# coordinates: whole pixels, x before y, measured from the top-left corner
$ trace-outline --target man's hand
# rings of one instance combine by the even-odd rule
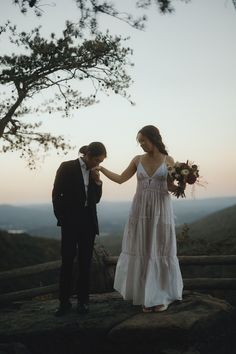
[[[102,183],[102,181],[100,179],[99,166],[97,166],[91,169],[91,176],[97,185],[101,185]]]

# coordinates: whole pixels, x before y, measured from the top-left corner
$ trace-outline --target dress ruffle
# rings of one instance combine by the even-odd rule
[[[168,305],[174,301],[182,299],[182,278],[180,273],[178,260],[176,256],[170,257],[159,257],[155,259],[126,254],[122,252],[117,263],[117,268],[114,285],[114,289],[120,292],[125,300],[132,300],[134,305],[144,305],[147,307],[151,307],[160,304]]]
[[[125,300],[132,300],[134,305],[143,305],[147,307],[155,306],[160,304],[167,305],[176,300],[182,300],[183,283],[178,260],[176,253],[176,240],[174,218],[171,199],[167,189],[166,176],[167,178],[167,169],[166,164],[163,164],[152,177],[145,175],[145,171],[139,162],[137,170],[137,177],[138,181],[136,194],[135,194],[131,208],[129,218],[126,224],[122,244],[122,252],[119,257],[116,269],[114,285],[115,290],[119,291]]]

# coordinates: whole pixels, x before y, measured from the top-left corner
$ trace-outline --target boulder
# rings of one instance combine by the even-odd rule
[[[183,300],[172,304],[166,312],[145,314],[141,312],[141,306],[133,306],[130,302],[122,300],[119,294],[113,293],[95,294],[91,296],[90,312],[86,315],[79,315],[76,311],[76,298],[73,299],[73,309],[67,316],[58,318],[53,315],[59,303],[54,299],[43,301],[32,301],[17,304],[1,311],[0,322],[0,343],[22,343],[31,354],[125,354],[230,354],[236,353],[236,331],[235,327],[236,313],[235,308],[225,301],[213,297],[209,295],[190,292],[184,294]]]
[[[0,354],[30,354],[30,353],[26,347],[21,343],[0,343]]]

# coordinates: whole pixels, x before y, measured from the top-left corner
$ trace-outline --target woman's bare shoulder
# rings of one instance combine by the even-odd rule
[[[166,157],[166,161],[167,165],[172,166],[173,166],[175,162],[174,161],[173,157],[168,155]]]
[[[142,155],[136,155],[132,160],[132,161],[136,166],[136,168],[141,159]]]

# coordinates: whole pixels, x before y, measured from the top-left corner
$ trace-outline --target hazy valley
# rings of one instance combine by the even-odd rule
[[[59,238],[61,229],[56,226],[56,222],[51,204],[37,204],[17,206],[0,204],[0,229],[15,233],[25,232],[31,235],[50,238]],[[183,200],[173,200],[176,227],[183,224],[189,224],[215,212],[236,204],[236,197],[232,197],[230,198],[220,198]],[[129,202],[110,202],[102,201],[98,206],[98,213],[100,228],[100,235],[107,235],[122,234],[126,220],[127,220],[131,203]]]
[[[8,269],[21,266],[40,263],[60,258],[60,229],[56,225],[56,220],[53,214],[52,206],[48,204],[42,205],[15,206],[9,205],[0,205],[0,240],[0,247],[2,255],[0,262],[0,269]],[[176,218],[176,229],[178,241],[178,255],[191,254],[195,255],[200,254],[236,254],[236,197],[230,198],[217,198],[197,200],[174,200],[173,204]],[[113,255],[119,255],[121,248],[123,229],[128,216],[130,206],[129,202],[118,203],[114,202],[102,202],[99,206],[98,211],[100,223],[100,236],[96,238],[96,242],[103,244],[109,251]]]

